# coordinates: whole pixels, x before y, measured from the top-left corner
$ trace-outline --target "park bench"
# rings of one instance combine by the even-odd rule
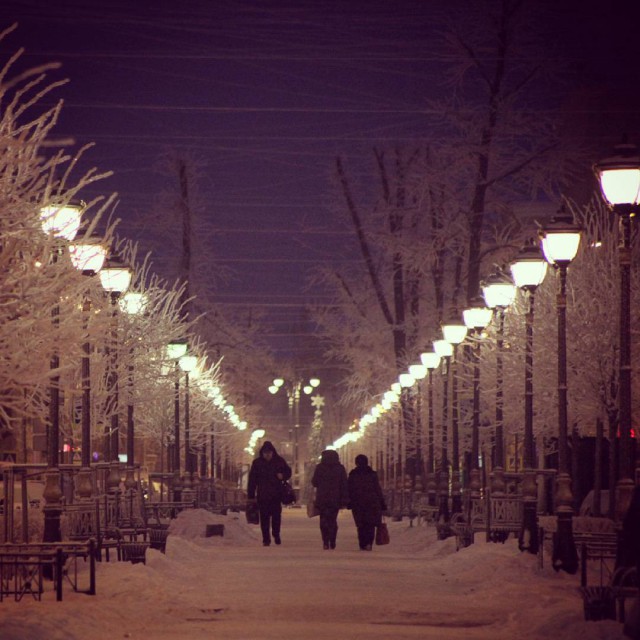
[[[638,573],[636,567],[620,567],[614,571],[611,581],[612,594],[617,604],[617,617],[619,621],[624,624],[626,620],[625,607],[625,602],[627,598],[633,598],[637,599],[640,595],[640,585]]]
[[[465,512],[453,514],[450,520],[450,527],[452,532],[456,539],[456,550],[470,546],[474,541],[475,533],[485,531],[487,527],[487,510],[486,499],[478,498],[474,498],[469,500],[465,507]]]
[[[83,542],[90,538],[96,540],[95,551],[97,560],[102,562],[102,554],[104,550],[106,562],[110,560],[110,550],[117,548],[117,537],[114,530],[105,530],[102,525],[104,519],[100,513],[100,499],[94,499],[70,504],[64,504],[63,513],[67,523],[67,538],[72,542]]]
[[[420,525],[423,521],[427,524],[435,524],[439,510],[437,505],[433,505],[429,504],[429,494],[421,494],[415,505],[415,509],[417,514],[417,524]],[[432,497],[435,501],[435,496]]]
[[[148,530],[149,544],[150,548],[158,550],[165,554],[169,524],[150,524]]]
[[[177,517],[177,514],[186,509],[191,509],[195,508],[195,501],[174,501],[172,502],[152,502],[145,505],[147,523],[162,524]]]
[[[135,564],[139,563],[146,564],[146,551],[150,546],[150,541],[134,541],[121,539],[118,544],[118,560]]]
[[[574,541],[579,554],[581,575],[580,588],[583,599],[585,620],[616,619],[616,602],[612,582],[617,546],[616,532],[574,532]],[[589,577],[590,561],[597,561],[599,579],[596,584],[589,584]]]
[[[63,594],[63,582],[67,581],[75,592],[96,595],[95,562],[95,540],[91,539],[83,543],[76,542],[1,544],[0,549],[0,602],[6,597],[13,596],[16,601],[20,601],[25,595],[30,595],[36,600],[40,601],[44,590],[44,578],[52,578],[56,594],[56,600],[61,602]],[[89,563],[89,585],[84,589],[80,589],[80,575],[78,564],[79,559]]]
[[[489,494],[488,498],[487,521],[486,527],[487,541],[500,542],[504,542],[511,533],[518,534],[522,528],[523,518],[523,504],[521,496],[517,495],[497,495]]]

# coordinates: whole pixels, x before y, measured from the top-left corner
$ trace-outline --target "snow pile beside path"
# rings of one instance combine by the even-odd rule
[[[425,558],[434,558],[442,556],[447,556],[456,552],[455,537],[450,537],[444,540],[437,540],[437,532],[434,526],[418,525],[408,526],[406,522],[389,522],[387,519],[387,524],[390,532],[391,544],[394,550],[415,554]]]
[[[171,537],[178,537],[192,542],[200,546],[221,546],[230,545],[237,546],[254,545],[258,537],[255,526],[248,525],[243,513],[230,512],[226,515],[216,514],[203,509],[186,509],[179,513],[177,517],[171,521],[169,528],[169,536],[167,540],[167,550],[172,546]],[[207,525],[224,525],[224,536],[206,537]]]

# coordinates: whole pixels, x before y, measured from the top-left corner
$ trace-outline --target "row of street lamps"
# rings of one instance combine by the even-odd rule
[[[465,340],[468,329],[474,334],[476,347],[473,352],[473,398],[471,494],[476,496],[479,485],[479,382],[478,349],[480,336],[495,311],[497,324],[495,460],[492,492],[504,492],[503,371],[502,354],[505,310],[514,300],[516,287],[521,289],[527,296],[525,348],[525,399],[523,498],[524,505],[523,526],[520,538],[520,547],[534,553],[538,550],[533,422],[533,330],[535,291],[545,278],[548,263],[558,271],[558,290],[556,299],[558,334],[558,433],[559,465],[555,501],[558,520],[558,532],[553,562],[555,567],[573,573],[577,567],[577,556],[572,534],[572,497],[568,450],[566,323],[566,284],[568,267],[576,255],[580,244],[581,230],[565,212],[561,211],[539,232],[544,258],[535,243],[524,247],[510,266],[512,281],[503,273],[492,274],[483,284],[483,293],[487,308],[477,303],[464,312],[464,323],[456,320],[442,324],[443,340],[433,341],[434,353],[445,361],[441,466],[443,471],[448,468],[448,380],[451,376],[451,428],[452,432],[451,489],[453,514],[461,510],[457,389],[456,374],[457,346]],[[604,198],[619,219],[620,313],[620,336],[618,417],[621,440],[616,501],[618,520],[626,512],[632,491],[631,428],[630,270],[631,220],[637,211],[640,198],[640,160],[635,146],[624,144],[617,147],[615,155],[597,164],[595,168]],[[339,446],[358,439],[377,416],[373,410],[361,419],[358,431],[348,433],[333,444]],[[448,484],[441,476],[439,518],[449,521]],[[415,365],[399,377],[400,388],[408,388],[415,382],[417,370]],[[429,435],[428,461],[433,455],[433,438]],[[429,474],[435,471],[430,461],[427,466]],[[422,353],[423,361],[431,356]]]
[[[107,365],[107,412],[110,424],[105,425],[104,442],[104,457],[110,466],[105,488],[112,493],[119,490],[121,479],[119,459],[121,382],[118,377],[119,327],[118,317],[121,312],[131,315],[144,315],[147,305],[146,294],[129,290],[133,270],[116,255],[107,256],[108,252],[102,240],[91,236],[76,242],[76,235],[80,227],[84,204],[60,204],[43,208],[40,213],[43,231],[54,240],[54,261],[67,248],[73,266],[86,277],[98,276],[102,287],[109,297],[109,335],[105,349]],[[199,358],[189,353],[186,340],[181,340],[168,345],[167,357],[175,362],[175,416],[172,464],[175,477],[174,497],[179,498],[181,489],[191,489],[197,462],[191,446],[190,434],[189,375],[195,375]],[[44,512],[45,516],[44,541],[60,541],[61,487],[59,467],[60,457],[59,357],[56,350],[51,359],[52,376],[50,385],[49,416],[47,427],[47,463]],[[76,478],[76,490],[79,500],[92,499],[94,481],[91,468],[91,381],[90,360],[92,348],[89,339],[89,321],[92,304],[90,290],[87,286],[82,303],[84,340],[82,347],[81,372],[81,465]],[[125,488],[131,491],[136,487],[135,470],[133,379],[134,374],[133,355],[135,340],[132,341],[127,380],[127,400],[126,465]],[[185,476],[180,479],[180,417],[178,372],[183,372],[185,377],[184,431],[185,441]],[[218,387],[213,386],[210,394],[214,403],[239,430],[246,429],[246,423],[240,420],[232,406],[225,401]],[[52,322],[55,329],[59,322],[59,307],[55,305],[52,312]]]

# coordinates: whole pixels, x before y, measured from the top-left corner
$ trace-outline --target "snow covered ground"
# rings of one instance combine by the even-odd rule
[[[165,555],[150,549],[146,565],[113,562],[98,564],[96,597],[76,594],[66,587],[63,602],[57,603],[49,590],[42,602],[6,600],[0,604],[0,639],[5,640],[201,639],[254,640],[464,639],[519,640],[536,639],[623,640],[622,625],[614,621],[584,622],[577,576],[556,573],[549,567],[538,569],[536,557],[520,553],[514,541],[493,545],[481,541],[456,553],[454,540],[437,541],[434,529],[423,525],[410,527],[408,521],[390,523],[391,544],[368,552],[359,551],[350,512],[340,513],[337,550],[322,550],[317,518],[307,519],[304,509],[284,509],[281,546],[262,547],[258,527],[246,525],[243,514],[216,515],[200,510],[182,513],[172,524]],[[204,538],[206,524],[224,523],[225,537]]]

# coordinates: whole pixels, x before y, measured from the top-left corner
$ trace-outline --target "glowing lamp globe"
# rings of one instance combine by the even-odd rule
[[[632,144],[624,144],[615,146],[614,155],[601,161],[593,167],[599,182],[603,196],[611,206],[628,205],[637,206],[640,200],[640,158],[637,147]]]
[[[573,223],[572,217],[566,214],[562,214],[554,217],[551,221],[540,230],[540,235],[543,252],[548,262],[552,264],[567,264],[575,258],[579,247],[581,236],[581,228]]]

